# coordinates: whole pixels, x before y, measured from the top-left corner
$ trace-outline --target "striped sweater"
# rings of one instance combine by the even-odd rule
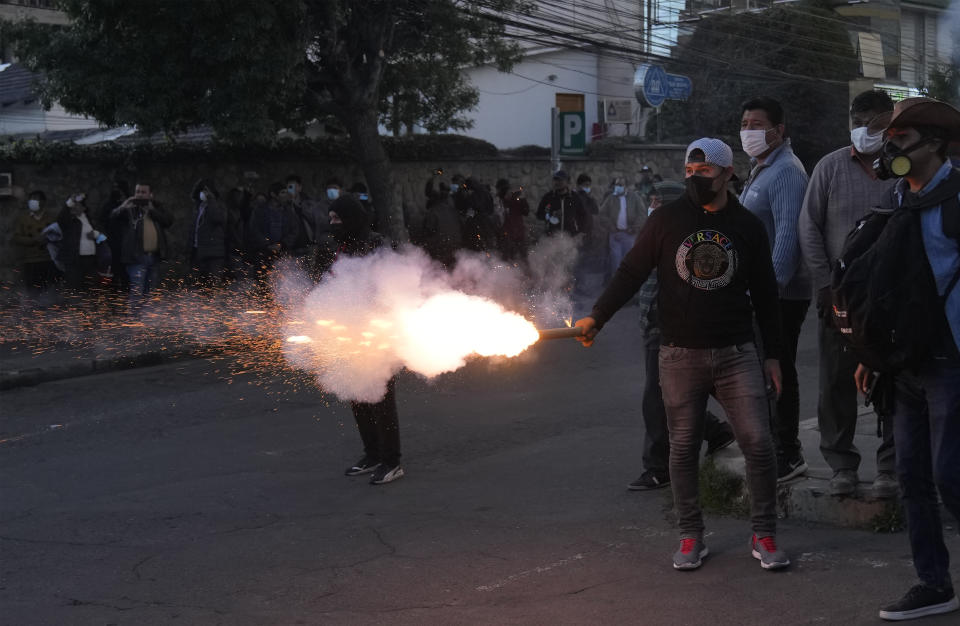
[[[755,165],[739,199],[742,204],[763,222],[770,242],[774,269],[781,299],[792,300],[809,300],[811,296],[811,280],[802,258],[798,232],[798,223],[808,181],[808,177],[802,164],[793,152],[788,139],[768,156],[764,162]]]

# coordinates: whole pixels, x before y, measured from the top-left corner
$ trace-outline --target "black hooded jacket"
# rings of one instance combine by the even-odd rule
[[[334,259],[342,254],[350,256],[365,256],[380,247],[383,243],[382,235],[371,230],[371,215],[360,201],[351,195],[345,195],[334,201],[329,208],[329,212],[335,212],[341,220],[342,224],[331,224],[330,231],[338,245]]]

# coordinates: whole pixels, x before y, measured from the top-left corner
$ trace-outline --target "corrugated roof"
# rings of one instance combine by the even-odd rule
[[[6,107],[15,104],[23,104],[35,101],[37,97],[34,85],[38,75],[19,64],[11,64],[0,72],[0,106]]]
[[[108,142],[122,145],[141,144],[161,144],[170,142],[168,138],[164,133],[156,133],[147,135],[137,132],[132,133],[124,129],[109,129],[85,128],[81,129],[23,133],[1,136],[4,140],[36,140],[48,142],[73,142],[88,145]],[[213,141],[215,135],[211,128],[206,126],[192,128],[185,132],[173,136],[174,140],[178,143],[207,143]]]

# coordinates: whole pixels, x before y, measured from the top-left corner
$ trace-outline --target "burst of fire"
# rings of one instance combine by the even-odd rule
[[[350,362],[351,366],[361,366],[354,357],[375,358],[368,351],[384,352],[390,351],[407,367],[424,375],[431,376],[458,369],[470,355],[515,357],[539,339],[538,331],[533,324],[518,314],[506,311],[494,301],[454,291],[432,296],[413,309],[404,309],[359,321],[349,327],[340,320],[316,319],[313,335],[292,335],[286,341],[292,344],[313,344],[315,350],[327,353],[339,350],[334,346],[362,346],[366,351],[340,352],[339,358]]]

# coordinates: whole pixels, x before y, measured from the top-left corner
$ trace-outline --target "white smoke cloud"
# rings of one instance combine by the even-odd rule
[[[409,247],[397,252],[385,248],[365,257],[345,257],[338,260],[319,284],[309,290],[303,289],[304,276],[287,270],[278,283],[278,296],[286,311],[284,356],[296,367],[312,372],[321,388],[345,400],[375,402],[383,396],[389,378],[404,368],[430,378],[462,367],[471,355],[514,357],[538,339],[531,319],[542,325],[558,325],[573,312],[570,295],[571,270],[577,258],[577,242],[567,237],[550,237],[531,252],[527,271],[484,255],[461,253],[453,273],[445,272],[418,248]]]

